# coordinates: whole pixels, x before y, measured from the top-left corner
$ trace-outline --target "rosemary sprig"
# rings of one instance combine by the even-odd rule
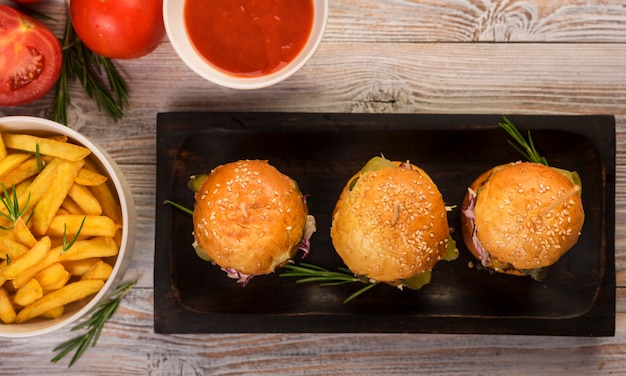
[[[5,184],[0,183],[3,193],[2,197],[0,197],[0,200],[6,209],[7,213],[0,211],[0,215],[8,220],[13,224],[21,217],[26,213],[30,200],[30,192],[26,202],[21,210],[20,209],[16,189],[14,185],[12,187],[12,193],[9,193],[4,185]],[[9,230],[11,227],[8,228],[0,225],[0,229]]]
[[[77,36],[69,17],[67,17],[64,36],[60,40],[63,53],[63,64],[59,79],[56,85],[54,102],[51,109],[50,118],[60,123],[67,124],[67,108],[71,102],[68,81],[78,79],[81,83],[83,88],[88,95],[96,101],[99,110],[103,110],[116,122],[123,117],[125,107],[129,104],[128,100],[129,90],[124,78],[110,59],[97,54],[92,51],[83,44]]]
[[[380,282],[365,281],[355,275],[348,269],[344,267],[337,268],[338,272],[334,272],[319,266],[307,263],[301,263],[298,265],[288,264],[283,267],[289,271],[280,274],[281,277],[302,277],[295,282],[297,283],[320,282],[320,286],[333,286],[356,282],[366,283],[366,286],[361,288],[344,300],[344,304],[352,300],[377,285]]]
[[[36,159],[37,166],[38,172],[41,172],[45,166],[45,163],[42,161],[40,151],[39,143],[36,143],[35,157]]]
[[[164,204],[169,204],[182,211],[190,215],[193,215],[193,210],[192,210],[181,205],[177,203],[170,200],[166,200],[165,199]]]
[[[498,124],[514,139],[507,142],[518,151],[529,161],[547,166],[549,165],[545,157],[541,156],[535,147],[529,130],[528,133],[528,141],[523,137],[516,127],[507,117],[503,116],[504,122]]]
[[[76,350],[68,366],[69,369],[82,355],[89,346],[94,347],[100,336],[104,325],[107,320],[112,317],[125,295],[133,288],[136,283],[135,281],[131,281],[117,287],[107,299],[97,305],[86,314],[91,316],[89,319],[74,327],[72,331],[87,328],[87,332],[71,339],[54,348],[53,352],[59,353],[51,359],[51,363],[56,363],[72,351]]]
[[[63,240],[62,251],[61,253],[64,253],[70,249],[74,244],[78,238],[81,232],[86,219],[86,216],[84,216],[78,229],[72,240],[68,244],[67,241],[67,224],[64,224]]]

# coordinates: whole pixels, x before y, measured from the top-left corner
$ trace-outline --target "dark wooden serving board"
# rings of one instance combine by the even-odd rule
[[[207,172],[217,165],[239,159],[265,159],[298,182],[302,191],[309,195],[309,211],[317,218],[318,232],[313,236],[311,255],[304,261],[333,269],[343,265],[332,246],[329,234],[331,211],[345,183],[372,156],[383,154],[391,160],[409,160],[430,174],[449,205],[460,204],[468,185],[481,173],[495,165],[520,160],[521,156],[507,142],[508,136],[498,125],[502,116],[467,115],[248,113],[197,113],[158,113],[156,234],[154,284],[155,288],[155,332],[160,333],[292,332],[373,332],[479,333],[597,336],[613,335],[615,324],[615,276],[614,253],[615,201],[615,129],[613,116],[509,116],[521,131],[531,130],[535,145],[553,166],[578,171],[582,179],[586,219],[580,240],[550,271],[547,278],[540,283],[531,279],[491,273],[467,266],[472,259],[462,242],[459,230],[453,233],[461,253],[456,261],[439,263],[434,269],[432,282],[419,291],[401,290],[381,284],[346,305],[341,302],[361,286],[353,284],[323,288],[316,284],[296,284],[295,279],[279,276],[280,272],[255,278],[244,288],[211,264],[199,260],[192,247],[192,217],[162,202],[169,199],[192,209],[193,193],[185,187],[190,175]],[[449,226],[460,229],[459,208],[449,213]]]

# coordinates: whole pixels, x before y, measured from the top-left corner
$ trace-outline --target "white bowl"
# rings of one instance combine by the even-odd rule
[[[169,41],[176,52],[186,65],[200,76],[216,84],[233,89],[257,89],[267,87],[283,81],[295,73],[310,60],[320,44],[325,30],[328,16],[328,0],[313,0],[314,12],[312,29],[308,41],[297,57],[287,65],[278,71],[271,74],[259,77],[238,77],[224,72],[212,66],[196,51],[189,38],[186,29],[184,19],[184,12],[185,0],[163,0],[163,6],[164,22]]]
[[[136,214],[134,201],[128,184],[119,168],[108,153],[86,137],[68,127],[52,121],[41,118],[24,116],[11,116],[7,117],[0,117],[0,132],[26,133],[36,135],[50,135],[59,134],[66,135],[70,140],[91,150],[91,159],[100,165],[101,171],[109,178],[108,182],[119,200],[121,207],[123,223],[123,230],[120,248],[114,264],[112,273],[102,289],[94,296],[85,302],[68,305],[63,315],[57,319],[34,319],[22,324],[0,324],[0,337],[29,337],[48,333],[77,321],[115,289],[121,281],[132,257],[136,235]]]

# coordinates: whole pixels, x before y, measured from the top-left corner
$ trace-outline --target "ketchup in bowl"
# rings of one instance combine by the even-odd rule
[[[184,11],[184,19],[187,32],[193,46],[204,59],[215,67],[234,76],[245,77],[258,77],[271,74],[281,69],[295,59],[307,42],[313,26],[314,5],[312,0],[186,0]]]

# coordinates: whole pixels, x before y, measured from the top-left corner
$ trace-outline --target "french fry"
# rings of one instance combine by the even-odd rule
[[[29,320],[53,309],[85,298],[98,292],[104,285],[104,280],[87,280],[70,283],[57,290],[51,292],[45,295],[41,298],[22,309],[17,315],[15,322],[19,324]]]
[[[76,183],[85,186],[96,186],[104,183],[107,181],[107,177],[89,169],[84,168],[80,170],[76,179]]]
[[[61,207],[57,212],[57,215],[69,215],[72,214],[68,212],[68,211]]]
[[[26,160],[32,156],[27,153],[13,153],[6,156],[0,162],[0,178],[4,177],[14,170]],[[11,187],[4,185],[7,189]]]
[[[68,142],[68,138],[66,135],[58,134],[56,135],[48,136],[47,139],[54,140],[60,142]]]
[[[111,265],[101,260],[93,265],[91,269],[81,276],[81,280],[92,279],[98,279],[106,281],[111,274],[113,269]]]
[[[102,207],[97,199],[94,195],[91,190],[84,186],[74,183],[69,190],[68,195],[82,210],[85,214],[92,215],[102,215]]]
[[[8,257],[11,261],[15,261],[29,250],[32,246],[30,247],[26,246],[12,238],[4,236],[5,237],[0,237],[0,251],[3,254],[0,254],[0,258],[4,258]]]
[[[35,279],[31,279],[30,281],[16,291],[15,295],[13,297],[13,302],[18,306],[24,307],[43,297],[43,291],[42,287],[39,282]]]
[[[70,215],[58,215],[54,217],[48,228],[47,235],[52,236],[61,236],[65,233],[69,239],[78,233],[83,237],[94,236],[113,237],[119,227],[115,222],[108,217],[104,216],[82,215]]]
[[[60,210],[65,210],[63,211],[67,214],[80,214],[84,215],[85,214],[77,203],[69,197],[66,197],[62,205]],[[62,214],[60,211],[56,214]]]
[[[36,244],[37,240],[28,227],[24,221],[22,217],[19,217],[15,223],[13,230],[13,235],[16,241],[21,244],[29,248],[33,247]]]
[[[97,257],[95,258],[89,258],[62,262],[63,265],[68,272],[73,276],[79,277],[83,275],[97,263],[102,259]]]
[[[40,317],[48,319],[56,319],[60,318],[63,314],[65,310],[65,306],[58,306],[40,315]]]
[[[38,281],[44,291],[56,290],[56,289],[60,288],[66,284],[72,275],[66,270],[62,264],[58,263],[54,263],[39,272],[35,275],[34,279]]]
[[[86,240],[77,240],[66,252],[61,254],[58,258],[58,261],[69,261],[76,260],[99,257],[109,257],[117,255],[118,251],[118,247],[113,239],[108,237],[97,237]]]
[[[14,185],[18,185],[25,180],[30,178],[36,175],[40,172],[40,166],[38,161],[36,157],[30,157],[17,167],[8,174],[4,175],[0,178],[0,183],[9,188]],[[41,163],[47,163],[51,158],[41,158]]]
[[[122,225],[123,223],[122,215],[120,205],[108,184],[107,183],[89,187],[102,206],[103,210],[103,214],[110,218],[118,224]],[[93,171],[97,170],[94,164],[90,159],[85,159],[85,167]]]
[[[0,320],[5,324],[10,324],[14,322],[16,318],[16,313],[8,294],[7,293],[4,288],[0,287]]]
[[[16,192],[20,208],[27,207],[29,213],[32,209],[37,203],[47,192],[53,177],[58,173],[58,169],[63,160],[55,157],[31,182],[26,181],[16,187]],[[5,218],[1,218],[0,225],[4,227],[9,227],[10,225],[9,221]],[[0,212],[8,215],[8,209],[5,207],[0,205]]]
[[[58,262],[60,256],[62,252],[62,246],[56,246],[52,248],[52,244],[50,251],[37,263],[16,276],[11,280],[6,283],[13,289],[18,289],[26,283],[42,270],[56,262]]]
[[[43,259],[50,249],[50,241],[49,237],[45,236],[38,241],[35,245],[21,256],[14,260],[3,269],[0,273],[0,285],[4,283],[7,280],[15,278],[18,275],[34,265],[42,259]]]
[[[90,154],[90,150],[84,147],[62,141],[58,141],[50,138],[45,138],[24,134],[14,134],[6,133],[2,135],[5,144],[7,148],[15,149],[35,153],[38,151],[40,155],[50,155],[72,161],[78,161],[83,159]]]
[[[0,134],[0,160],[4,159],[7,155],[7,151],[3,140],[2,137],[1,132]]]
[[[72,186],[78,172],[82,167],[84,163],[82,160],[76,162],[63,160],[61,163],[56,174],[52,179],[45,196],[41,198],[34,208],[32,220],[33,222],[33,231],[40,235],[45,234],[49,226]]]
[[[19,201],[21,206],[25,205],[24,199],[28,200],[30,196],[28,192],[29,188],[34,180],[34,177],[27,179],[17,184],[14,190],[12,191],[16,192],[18,198],[22,199]]]

